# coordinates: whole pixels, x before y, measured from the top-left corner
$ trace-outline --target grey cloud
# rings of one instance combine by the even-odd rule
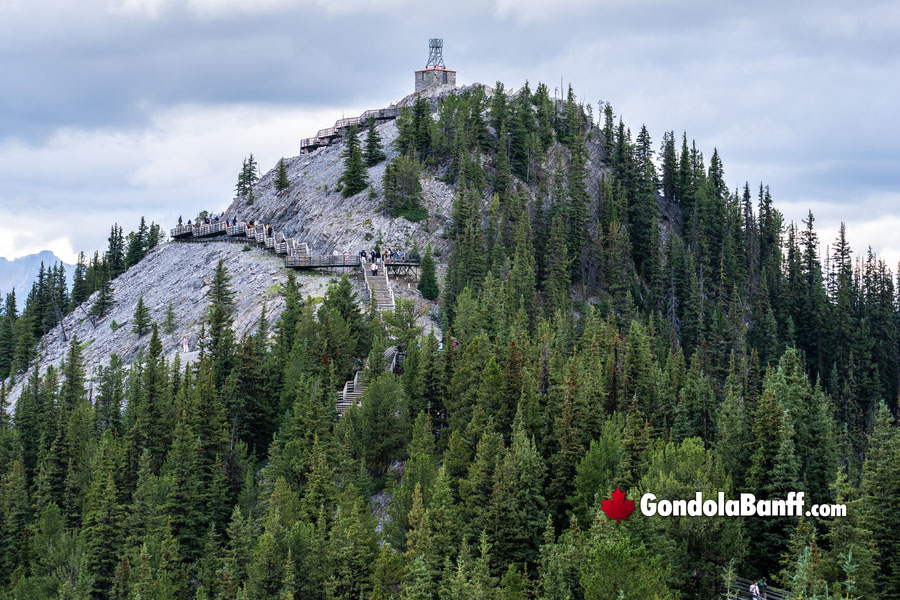
[[[583,101],[609,100],[634,131],[644,122],[657,142],[665,130],[687,131],[708,158],[716,146],[723,156],[730,185],[766,181],[794,219],[806,213],[794,206],[806,202],[839,207],[825,210],[829,218],[843,210],[858,212],[860,202],[875,215],[894,208],[881,200],[900,187],[900,125],[894,115],[900,99],[896,77],[900,63],[900,7],[890,2],[835,3],[766,1],[745,6],[707,0],[687,4],[648,0],[591,2],[564,0],[550,5],[540,0],[501,1],[494,8],[469,0],[448,6],[384,1],[362,12],[335,12],[318,3],[269,3],[265,11],[193,10],[187,2],[163,2],[155,17],[109,9],[107,2],[88,0],[76,8],[61,0],[40,12],[21,2],[13,13],[0,11],[0,143],[15,138],[33,146],[50,145],[60,128],[113,131],[140,138],[160,112],[182,105],[221,107],[256,104],[274,109],[374,107],[398,99],[410,91],[411,71],[425,62],[427,37],[443,35],[448,66],[458,69],[460,82],[503,80],[509,89],[544,80],[553,88],[571,82]],[[65,205],[66,187],[95,195],[98,211],[115,197],[135,211],[151,192],[133,184],[131,165],[112,165],[104,180],[111,188],[103,193],[79,173],[49,174],[44,182],[6,172],[0,188],[0,207],[35,197],[47,205]],[[230,174],[193,184],[192,192],[224,200],[230,192]],[[296,139],[328,124],[329,120],[282,133],[293,147]],[[102,245],[104,222],[99,235],[83,237],[87,247]]]

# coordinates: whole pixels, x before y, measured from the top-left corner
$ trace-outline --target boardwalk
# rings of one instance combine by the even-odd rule
[[[301,152],[308,152],[314,149],[332,144],[336,139],[344,135],[350,127],[364,125],[372,118],[379,124],[396,118],[399,114],[399,108],[395,107],[389,107],[384,109],[370,110],[366,111],[358,117],[345,118],[337,120],[333,127],[322,129],[317,132],[316,136],[304,139],[300,141],[300,148]]]
[[[389,273],[408,275],[416,273],[419,265],[419,259],[377,261],[377,275],[372,272],[372,263],[365,261],[357,254],[311,255],[308,244],[296,238],[289,238],[261,224],[255,226],[245,222],[231,223],[221,221],[201,224],[180,225],[169,231],[174,241],[184,243],[198,243],[220,241],[254,244],[276,255],[283,256],[285,267],[304,270],[342,270],[351,269],[359,272],[366,285],[369,302],[374,302],[381,313],[395,310],[396,300],[390,282]],[[337,393],[336,410],[341,416],[351,406],[358,406],[367,385],[368,370],[364,367]],[[396,373],[399,369],[406,354],[394,345],[384,353],[385,368]]]
[[[346,382],[342,390],[337,393],[336,411],[342,416],[352,406],[360,407],[360,401],[367,387],[368,382],[369,370],[365,368],[356,372],[353,379]],[[384,352],[384,369],[394,373],[398,373],[407,354],[400,350],[399,346],[391,346]]]
[[[185,242],[229,241],[240,243],[254,244],[284,258],[285,267],[303,270],[363,270],[362,274],[371,293],[380,289],[372,290],[372,284],[381,289],[381,282],[375,282],[369,275],[370,263],[362,263],[359,254],[347,254],[315,255],[311,254],[308,244],[296,238],[289,238],[262,225],[254,226],[244,222],[238,222],[232,225],[222,221],[205,224],[181,225],[171,229],[170,234],[174,241]],[[379,270],[387,282],[388,274],[416,277],[420,263],[419,258],[409,258],[379,262]]]

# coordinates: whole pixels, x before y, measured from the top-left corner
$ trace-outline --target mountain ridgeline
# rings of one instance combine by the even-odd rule
[[[871,252],[854,257],[842,227],[823,263],[812,213],[800,224],[786,223],[765,184],[733,184],[716,149],[707,160],[688,135],[665,132],[656,144],[644,126],[634,135],[608,103],[598,107],[599,123],[570,90],[557,100],[543,84],[508,94],[500,83],[407,98],[396,120],[349,131],[340,143],[286,159],[257,179],[253,159],[245,161],[227,219],[253,220],[305,241],[317,252],[427,248],[429,271],[423,299],[409,284],[391,314],[362,303],[350,277],[335,278],[318,298],[291,274],[278,281],[278,312],[262,312],[250,335],[235,335],[236,299],[247,285],[238,266],[209,261],[197,360],[166,359],[162,339],[182,334],[136,310],[133,334],[142,346],[128,367],[117,357],[104,363],[87,386],[84,346],[75,338],[59,368],[29,370],[10,419],[0,398],[0,592],[12,598],[197,599],[329,598],[406,599],[659,599],[732,597],[735,574],[768,578],[792,598],[900,598],[896,559],[900,552],[900,431],[897,427],[899,310],[893,272]],[[847,517],[663,518],[635,514],[617,524],[599,509],[617,487],[636,500],[645,492],[670,500],[750,493],[773,500],[804,490],[807,503],[845,503]],[[360,404],[337,417],[335,396],[347,380],[366,382]],[[420,317],[433,307],[443,338],[424,333]],[[387,368],[382,357],[391,345],[404,352],[399,368]],[[39,346],[30,355],[8,360],[13,373],[25,371]],[[102,285],[87,299],[87,312],[102,301]],[[188,252],[201,252],[201,244],[172,244]],[[2,327],[22,328],[8,311]],[[134,269],[160,258],[155,248]]]

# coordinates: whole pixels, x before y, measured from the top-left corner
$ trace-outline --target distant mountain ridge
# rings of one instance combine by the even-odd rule
[[[3,298],[12,291],[16,291],[17,306],[20,311],[23,307],[27,296],[33,283],[38,277],[41,263],[44,264],[45,269],[57,263],[63,262],[51,251],[45,250],[38,253],[25,256],[10,260],[0,257],[0,292]],[[74,265],[63,263],[66,273],[67,286],[71,287],[74,270]]]

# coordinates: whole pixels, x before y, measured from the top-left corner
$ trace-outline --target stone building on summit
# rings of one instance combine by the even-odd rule
[[[443,39],[433,38],[429,42],[430,52],[428,61],[424,69],[415,71],[415,92],[417,93],[445,85],[456,86],[456,71],[447,69],[444,63],[442,53]]]

